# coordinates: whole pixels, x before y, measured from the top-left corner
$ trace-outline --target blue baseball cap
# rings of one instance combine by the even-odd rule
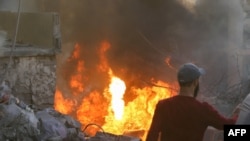
[[[181,83],[186,83],[191,82],[200,77],[201,75],[205,74],[205,70],[203,68],[199,68],[199,67],[192,63],[187,63],[185,64],[184,64],[179,68],[177,76],[178,77],[178,81]]]

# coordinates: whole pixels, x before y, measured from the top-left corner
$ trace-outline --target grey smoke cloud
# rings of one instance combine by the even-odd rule
[[[198,0],[197,4],[194,8],[195,13],[189,11],[185,7],[175,0],[158,0],[154,1],[148,0],[104,0],[100,1],[86,0],[81,0],[69,1],[65,0],[57,1],[44,1],[45,10],[51,11],[57,9],[61,17],[63,40],[64,46],[62,54],[64,53],[68,54],[73,49],[67,43],[80,43],[84,51],[82,52],[86,67],[91,70],[98,61],[98,57],[96,51],[101,41],[105,40],[109,41],[111,45],[111,49],[107,52],[110,65],[120,77],[131,78],[135,83],[139,85],[141,79],[148,79],[152,77],[166,81],[175,81],[175,70],[166,65],[165,58],[170,57],[170,64],[177,69],[179,65],[186,62],[193,62],[203,67],[207,70],[207,74],[204,79],[207,86],[215,82],[219,82],[215,89],[223,89],[228,78],[227,72],[229,67],[228,52],[234,51],[230,48],[237,48],[241,46],[242,40],[242,19],[244,15],[239,0]],[[233,61],[232,67],[237,67]],[[222,79],[224,83],[219,83]]]

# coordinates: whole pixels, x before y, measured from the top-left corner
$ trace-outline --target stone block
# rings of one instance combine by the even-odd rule
[[[13,95],[17,97],[21,100],[28,104],[31,104],[39,108],[53,107],[54,103],[54,96],[56,85],[56,56],[36,56],[28,57],[25,56],[21,57],[15,57],[12,64],[9,68],[7,67],[9,63],[9,57],[0,57],[0,80],[7,80],[10,84],[12,91]]]

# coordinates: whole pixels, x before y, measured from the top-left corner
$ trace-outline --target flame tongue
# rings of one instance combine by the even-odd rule
[[[117,120],[121,120],[123,116],[124,107],[124,103],[123,96],[126,89],[125,83],[120,78],[112,76],[114,77],[111,78],[111,82],[109,86],[109,92],[111,93],[112,97],[111,103],[112,109],[114,113],[115,119]]]
[[[109,65],[108,59],[106,58],[105,53],[110,47],[109,42],[103,41],[98,53],[100,61],[97,65],[96,70],[92,70],[99,76],[100,74],[101,80],[105,79],[105,88],[101,89],[91,90],[85,94],[87,90],[86,83],[91,79],[88,75],[89,73],[85,66],[85,62],[80,55],[81,48],[79,44],[76,44],[75,49],[72,55],[69,59],[67,63],[74,64],[68,83],[71,93],[64,93],[58,86],[55,96],[55,109],[65,114],[70,114],[76,117],[81,123],[83,128],[90,123],[101,125],[105,132],[109,132],[115,134],[123,134],[127,131],[146,131],[149,129],[151,120],[153,116],[155,106],[160,99],[170,97],[177,94],[169,89],[153,86],[147,86],[140,88],[133,86],[126,88],[125,82],[113,74],[112,69]],[[167,87],[169,87],[169,84],[159,80],[153,80],[149,81],[156,85]],[[100,129],[93,127],[87,129],[85,132],[90,135],[94,135]],[[135,96],[132,100],[124,102],[124,95],[125,91],[129,94]],[[145,139],[146,132],[143,132],[143,134],[137,136]],[[170,59],[166,59],[166,63],[170,66]]]

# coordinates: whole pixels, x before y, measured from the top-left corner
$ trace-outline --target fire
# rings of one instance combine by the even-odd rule
[[[79,59],[80,55],[80,46],[81,45],[77,44],[74,46],[74,50],[71,57],[68,59],[68,61],[76,59]]]
[[[73,100],[64,98],[60,90],[57,89],[55,95],[55,100],[56,98],[55,103],[55,109],[60,112],[64,114],[70,114],[73,110],[73,108],[75,104]]]
[[[133,87],[128,91],[131,93],[137,96],[136,97],[133,101],[128,102],[126,106],[124,108],[124,113],[122,119],[118,121],[113,119],[115,118],[111,116],[110,115],[106,117],[106,122],[103,126],[103,129],[106,131],[117,134],[124,134],[125,132],[143,130],[144,134],[139,137],[144,138],[145,138],[145,133],[147,129],[149,129],[151,123],[152,115],[153,117],[155,107],[157,103],[160,99],[167,98],[172,96],[176,94],[173,92],[167,89],[162,87],[152,86],[153,87],[147,86],[149,87],[139,88]],[[156,85],[164,86],[165,87],[169,87],[169,85],[168,84],[161,81],[155,82]]]
[[[165,60],[165,62],[168,66],[170,68],[174,70],[175,70],[177,69],[173,67],[170,62],[171,60],[170,56],[169,58],[168,56]]]
[[[109,86],[109,92],[110,92],[112,96],[111,105],[114,113],[115,119],[120,120],[121,120],[123,116],[124,106],[123,96],[126,89],[126,84],[125,86],[124,80],[123,82],[120,78],[116,77],[112,77],[111,82]]]
[[[161,99],[170,97],[176,94],[176,92],[167,88],[174,86],[160,80],[150,80],[151,85],[143,87],[132,86],[128,88],[126,86],[126,80],[123,80],[114,74],[106,57],[106,53],[111,46],[106,40],[100,44],[100,47],[97,53],[99,57],[99,64],[96,65],[96,70],[91,70],[91,74],[93,71],[99,77],[106,81],[105,85],[103,89],[95,88],[88,89],[87,79],[88,80],[92,78],[86,78],[87,70],[84,65],[84,61],[80,57],[81,48],[77,43],[69,61],[70,62],[74,61],[76,66],[70,75],[69,83],[69,87],[71,94],[65,93],[58,88],[55,95],[55,109],[62,113],[72,115],[80,121],[84,130],[87,124],[94,123],[101,126],[104,131],[116,134],[127,134],[132,131],[139,131],[143,133],[135,136],[144,139],[148,129],[149,129],[156,104]],[[100,128],[94,127],[90,127],[85,132],[90,135],[94,135]],[[134,96],[128,101],[124,101],[124,97]],[[64,98],[66,94],[68,98]]]
[[[105,55],[106,51],[110,48],[110,44],[106,41],[104,41],[101,43],[101,47],[99,51],[98,52],[99,57],[101,62],[100,63],[98,66],[98,71],[105,72],[109,71],[109,68],[108,61]]]
[[[76,118],[81,122],[83,126],[82,128],[88,124],[93,123],[97,124],[99,125],[104,123],[104,116],[108,114],[106,110],[103,108],[108,107],[108,104],[106,100],[102,95],[102,94],[97,91],[93,91],[87,96],[81,100],[81,103],[78,108],[77,106],[76,114]],[[95,135],[96,131],[100,130],[99,129],[95,127],[91,127],[93,128],[88,128],[88,130],[86,130],[89,135]]]
[[[84,90],[84,80],[88,79],[83,75],[83,74],[85,70],[84,63],[84,61],[82,60],[80,60],[80,45],[78,44],[76,44],[74,50],[74,52],[73,52],[71,57],[68,60],[68,62],[75,62],[73,61],[77,60],[76,65],[75,71],[77,71],[73,74],[72,74],[69,84],[71,88],[73,91],[73,95],[78,95],[78,94],[83,92]]]

